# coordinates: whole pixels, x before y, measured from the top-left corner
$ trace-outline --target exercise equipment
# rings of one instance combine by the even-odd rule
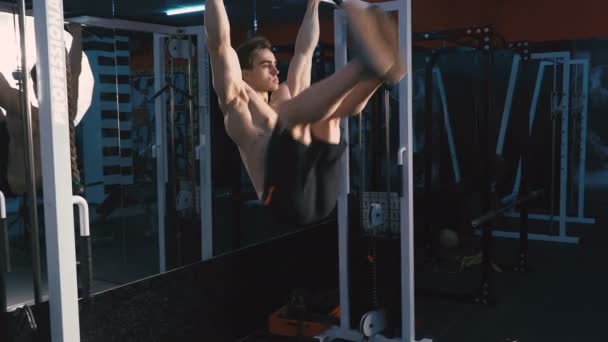
[[[0,190],[0,313],[7,311],[7,299],[6,278],[6,274],[11,271],[10,254],[10,246],[9,242],[6,212],[6,200],[4,195]]]
[[[411,87],[411,79],[407,77],[401,81],[399,88],[399,110],[400,116],[399,139],[400,143],[397,149],[397,160],[400,167],[401,186],[399,200],[399,211],[400,215],[399,226],[400,235],[401,291],[401,338],[388,338],[369,325],[370,321],[382,325],[382,310],[373,310],[363,315],[359,328],[363,328],[363,332],[351,329],[349,286],[349,271],[348,267],[349,253],[349,222],[348,211],[350,187],[348,154],[342,159],[346,175],[338,201],[339,261],[340,307],[341,311],[340,324],[318,337],[322,341],[329,341],[334,338],[340,338],[349,341],[358,341],[366,337],[371,341],[415,341],[414,329],[413,248],[413,212],[412,175],[411,164],[412,160],[411,139],[412,126],[411,105],[411,98],[407,92]],[[405,51],[411,51],[410,33],[411,29],[410,14],[411,5],[409,1],[390,1],[374,4],[385,11],[397,11],[399,20],[399,36],[400,48]],[[345,65],[347,60],[346,37],[347,31],[345,17],[337,9],[334,13],[334,40],[336,45],[335,58],[336,69]],[[411,69],[411,58],[409,53],[405,64],[407,68]],[[342,134],[348,138],[348,130],[345,126]],[[412,70],[408,70],[406,74],[410,75]],[[364,337],[364,333],[371,335]]]
[[[551,68],[552,76],[549,113],[551,122],[551,162],[550,187],[548,194],[550,198],[549,213],[529,213],[532,220],[548,221],[551,226],[558,221],[557,234],[530,234],[530,238],[534,240],[551,241],[567,243],[578,243],[578,238],[567,234],[567,223],[594,224],[596,219],[585,217],[585,190],[588,94],[590,63],[588,59],[572,59],[570,52],[563,51],[549,52],[536,52],[536,47],[528,42],[511,42],[510,46],[515,52],[512,62],[507,94],[496,149],[496,155],[503,155],[507,138],[507,129],[510,119],[515,90],[520,70],[534,61],[538,61],[538,69],[532,94],[532,102],[529,109],[528,126],[528,134],[532,134],[537,115],[537,111],[542,84],[547,69]],[[572,71],[574,67],[576,77],[580,66],[581,70],[582,89],[571,97],[571,90]],[[571,194],[577,197],[575,215],[571,214],[568,186],[569,182],[578,185]],[[578,144],[577,149],[579,158],[577,167],[571,167],[572,160],[569,146],[571,141]],[[511,195],[516,196],[521,182],[522,170],[519,166]],[[503,237],[517,237],[509,232],[496,231],[495,235]],[[575,182],[570,175],[570,170],[578,169],[578,178]],[[559,151],[559,166],[555,162],[556,151]],[[555,190],[556,178],[559,178],[559,192]],[[555,199],[559,199],[559,208],[555,210]],[[558,120],[561,128],[558,139],[557,129]],[[574,83],[576,92],[579,80],[575,78]],[[519,214],[513,211],[509,216],[515,217]],[[558,77],[562,80],[561,85],[557,85]],[[559,177],[555,174],[557,166],[559,169]],[[570,125],[577,124],[574,128],[571,132]],[[561,72],[557,71],[561,66]],[[559,141],[559,149],[556,148]]]
[[[30,104],[27,70],[29,70],[26,58],[27,52],[26,47],[25,16],[25,0],[18,0],[18,17],[21,54],[20,79],[18,83],[21,97],[21,114],[24,119],[23,124],[24,143],[26,156],[25,159],[27,191],[26,191],[28,219],[26,222],[30,235],[30,245],[32,257],[32,265],[34,288],[34,299],[37,304],[42,302],[41,285],[42,287],[41,270],[41,262],[39,240],[39,223],[37,209],[37,189],[35,171],[33,131],[32,128],[32,114]]]

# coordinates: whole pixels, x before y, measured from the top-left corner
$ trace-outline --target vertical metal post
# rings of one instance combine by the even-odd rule
[[[29,79],[27,60],[25,17],[25,0],[19,0],[18,4],[21,57],[21,80],[20,84],[21,92],[21,103],[22,113],[18,114],[23,116],[23,132],[24,136],[26,153],[25,160],[27,187],[27,197],[28,223],[30,235],[34,292],[35,303],[38,304],[42,302],[41,286],[41,269],[39,225],[37,210],[36,175],[35,171],[34,146],[32,127],[32,115],[28,91],[29,91],[28,83]]]
[[[349,298],[348,245],[348,196],[350,189],[349,154],[344,152],[342,160],[344,178],[338,198],[338,224],[339,244],[338,248],[339,256],[339,292],[341,313],[340,318],[340,327],[344,330],[350,330],[350,305]],[[334,40],[336,48],[335,51],[335,67],[336,71],[343,67],[347,62],[347,36],[346,19],[342,11],[336,10],[334,13]],[[349,138],[347,120],[342,120],[343,130],[341,131],[346,141]]]
[[[583,219],[584,215],[585,187],[586,159],[587,127],[588,106],[589,86],[589,76],[590,68],[588,59],[581,61],[583,70],[582,85],[582,93],[583,107],[581,111],[580,125],[579,160],[579,170],[578,193],[578,217]]]
[[[502,156],[504,148],[504,143],[508,126],[513,100],[514,94],[521,58],[517,53],[513,58],[507,91],[504,108],[501,119],[500,129],[497,141],[496,155]]]
[[[400,200],[400,222],[401,232],[400,237],[401,249],[401,297],[402,319],[402,341],[414,341],[415,337],[414,262],[414,241],[413,180],[412,134],[413,130],[412,83],[412,27],[411,0],[398,1],[399,42],[400,49],[405,52],[406,75],[399,83],[399,128],[400,136],[399,141],[398,158],[402,158],[402,153],[408,154],[402,167],[402,196]]]
[[[39,110],[41,155],[43,174],[43,184],[49,297],[50,309],[50,324],[52,342],[80,342],[80,329],[77,296],[74,220],[72,204],[72,192],[69,129],[64,32],[63,5],[62,0],[33,0],[37,47],[37,74],[40,104]]]
[[[569,121],[570,93],[570,72],[571,68],[569,55],[562,58],[562,66],[563,70],[561,107],[562,111],[561,132],[560,166],[560,199],[559,232],[560,236],[566,236],[567,198],[568,167]]]
[[[540,63],[535,84],[531,105],[529,113],[528,130],[528,134],[531,134],[535,118],[537,105],[538,105],[538,99],[540,95],[540,91],[544,74],[545,67],[549,65],[549,62],[544,61]],[[518,166],[515,183],[514,181],[513,194],[516,196],[518,193],[520,187],[521,177],[521,161],[520,159]]]
[[[166,186],[166,210],[165,214],[166,230],[169,232],[166,240],[166,250],[170,253],[168,261],[170,268],[181,266],[182,262],[181,229],[177,219],[176,205],[177,193],[177,171],[176,148],[175,143],[176,139],[175,124],[175,92],[174,88],[175,84],[174,57],[169,53],[170,68],[169,101],[169,109],[168,118],[163,118],[168,121],[167,152],[166,158],[168,171]],[[175,39],[171,35],[168,40]]]
[[[211,144],[210,119],[209,88],[210,82],[209,59],[208,53],[206,47],[205,35],[202,28],[197,34],[198,68],[198,82],[199,125],[200,143],[199,147],[200,169],[201,222],[202,226],[201,242],[202,250],[202,260],[207,260],[214,256],[213,247],[213,228],[212,205],[212,193],[213,189],[211,181]]]
[[[164,94],[157,97],[155,101],[155,122],[156,140],[153,152],[156,159],[157,173],[157,181],[158,223],[159,272],[166,272],[165,224],[165,216],[166,208],[165,199],[166,193],[165,186],[167,179],[166,144],[166,118],[165,114],[166,110],[165,105],[166,103]],[[164,35],[155,33],[153,37],[154,55],[154,81],[155,93],[161,90],[165,82],[164,51]]]
[[[425,70],[425,109],[424,132],[424,209],[424,245],[425,251],[430,257],[434,254],[432,241],[431,220],[433,216],[432,207],[432,188],[433,184],[432,180],[433,176],[433,157],[434,159],[433,138],[434,131],[433,122],[434,111],[433,104],[434,91],[433,82],[433,68],[437,57],[435,53],[426,57]]]
[[[6,277],[6,273],[10,272],[10,251],[6,219],[6,203],[4,195],[0,190],[0,313],[3,313],[7,311],[7,298]]]
[[[438,89],[443,109],[444,117],[443,116],[444,121],[450,154],[454,178],[455,183],[461,183],[461,178],[458,159],[451,126],[450,117],[447,101],[446,93],[442,75],[441,70],[437,67],[433,67],[433,73],[437,80]]]

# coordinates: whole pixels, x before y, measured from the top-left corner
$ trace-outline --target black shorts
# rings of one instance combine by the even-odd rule
[[[265,206],[269,208],[273,217],[280,223],[284,223],[292,225],[306,225],[318,222],[326,218],[335,209],[342,176],[341,158],[347,146],[343,139],[343,133],[339,144],[329,144],[313,138],[311,144],[307,146],[293,139],[288,129],[278,123],[270,140],[266,158],[266,169],[263,202]]]
[[[9,186],[7,176],[7,171],[9,152],[8,154],[9,136],[6,121],[0,119],[0,190],[6,197],[12,196]]]

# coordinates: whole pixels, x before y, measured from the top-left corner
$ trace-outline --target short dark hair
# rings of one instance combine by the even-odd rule
[[[248,39],[237,48],[237,53],[239,60],[240,65],[242,69],[253,69],[253,54],[256,50],[261,49],[271,49],[272,46],[269,40],[264,37],[260,36],[255,36]]]

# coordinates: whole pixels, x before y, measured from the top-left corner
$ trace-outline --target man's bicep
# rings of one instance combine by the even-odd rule
[[[232,47],[229,46],[225,47],[221,47],[216,50],[211,50],[210,53],[211,64],[213,83],[214,88],[220,100],[223,104],[233,101],[239,92],[239,86],[242,80],[242,75],[240,65],[236,53]]]

